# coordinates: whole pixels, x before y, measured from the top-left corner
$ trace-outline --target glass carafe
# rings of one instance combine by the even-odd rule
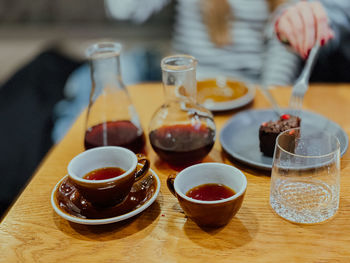
[[[197,62],[194,57],[186,55],[176,55],[163,58],[161,62],[163,84],[165,96],[165,102],[154,114],[149,127],[149,137],[151,145],[160,158],[173,166],[182,167],[200,162],[211,150],[215,142],[216,132],[215,124],[211,112],[196,103],[196,68]]]
[[[121,44],[112,42],[103,42],[92,45],[88,48],[86,52],[90,62],[91,72],[92,86],[86,122],[86,129],[84,143],[85,149],[102,146],[119,146],[127,148],[137,153],[142,151],[145,143],[145,139],[143,131],[140,124],[138,116],[129,96],[121,77],[120,60]]]

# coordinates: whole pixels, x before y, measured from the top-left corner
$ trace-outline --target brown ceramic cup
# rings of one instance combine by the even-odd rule
[[[122,202],[126,198],[130,191],[134,182],[140,179],[147,173],[150,166],[149,160],[142,154],[137,155],[125,148],[112,146],[107,146],[103,147],[97,147],[83,152],[72,159],[68,166],[68,177],[75,185],[81,194],[90,202],[95,206],[102,207],[112,206]],[[122,169],[126,172],[121,175],[113,178],[102,180],[89,180],[83,178],[86,174],[97,169],[104,168],[106,167],[117,167]]]
[[[220,163],[203,163],[188,167],[176,175],[170,175],[167,180],[167,185],[169,189],[174,195],[178,199],[179,203],[186,215],[201,227],[220,227],[226,225],[238,211],[242,204],[246,190],[247,182],[245,175],[239,170],[232,166]],[[203,201],[194,199],[185,195],[191,189],[198,186],[211,183],[222,184],[234,190],[235,195],[225,199],[213,201]]]

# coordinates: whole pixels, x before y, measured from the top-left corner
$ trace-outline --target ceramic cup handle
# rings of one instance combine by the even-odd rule
[[[137,154],[138,162],[138,163],[142,165],[142,166],[139,170],[137,167],[137,170],[135,174],[135,179],[136,181],[140,179],[145,175],[147,174],[150,167],[150,162],[148,158],[145,155],[141,154]]]
[[[174,181],[176,177],[177,174],[173,173],[175,174],[170,174],[167,179],[167,186],[170,192],[176,197],[176,195],[174,185]]]

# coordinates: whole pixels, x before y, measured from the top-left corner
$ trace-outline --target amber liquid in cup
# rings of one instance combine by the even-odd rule
[[[106,168],[102,168],[94,170],[83,176],[84,179],[91,180],[104,180],[116,177],[121,175],[125,173],[125,170],[122,169],[118,167],[104,167]]]
[[[230,188],[222,184],[204,184],[193,188],[189,190],[185,195],[189,197],[197,200],[208,201],[213,201],[225,199],[235,195],[235,192]]]

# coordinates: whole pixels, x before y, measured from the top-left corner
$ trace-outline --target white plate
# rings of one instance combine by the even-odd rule
[[[201,105],[203,106],[209,110],[214,112],[231,110],[239,108],[244,106],[248,104],[254,99],[255,95],[255,87],[247,83],[243,83],[247,86],[248,91],[245,95],[241,97],[236,99],[223,102],[206,102]],[[202,81],[206,79],[204,79],[199,80]]]
[[[157,183],[157,187],[152,197],[145,203],[138,208],[128,213],[114,217],[109,218],[97,219],[86,219],[78,217],[71,215],[66,212],[62,211],[57,205],[54,199],[56,190],[60,184],[68,175],[64,176],[56,185],[53,190],[51,196],[51,203],[56,213],[63,218],[69,221],[80,224],[89,225],[100,225],[113,223],[125,220],[134,216],[140,213],[150,206],[156,199],[159,193],[160,189],[160,180],[156,173],[151,169],[149,169],[149,174],[150,172]]]

